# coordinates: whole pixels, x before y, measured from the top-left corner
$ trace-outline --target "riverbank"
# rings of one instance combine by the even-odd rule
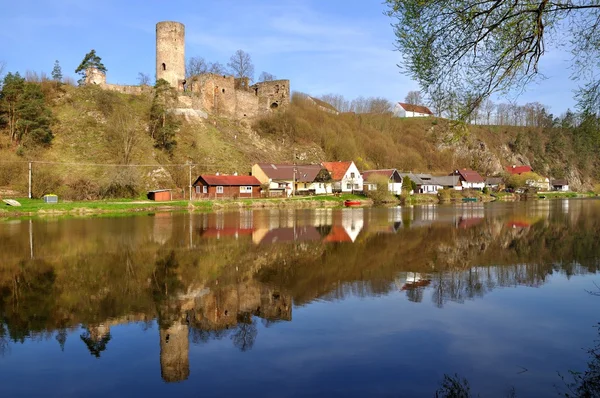
[[[348,194],[337,196],[322,196],[268,199],[207,200],[197,201],[180,201],[158,202],[146,200],[134,200],[122,199],[102,201],[66,201],[55,204],[49,204],[39,199],[16,198],[21,206],[9,206],[1,201],[0,217],[54,216],[68,215],[73,216],[83,216],[101,214],[111,214],[145,212],[174,211],[208,211],[231,208],[258,208],[281,207],[297,208],[314,207],[330,207],[343,206],[344,200],[359,200],[364,205],[371,206],[373,202],[363,196]]]

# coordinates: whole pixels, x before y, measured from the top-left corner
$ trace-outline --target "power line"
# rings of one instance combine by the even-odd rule
[[[206,166],[213,166],[217,163],[195,163],[173,164],[126,164],[104,163],[89,163],[67,162],[43,161],[4,161],[0,160],[0,163],[8,164],[9,163],[17,163],[26,164],[30,163],[35,164],[42,164],[63,165],[86,166],[97,166],[120,167],[164,167],[179,166],[183,167]]]

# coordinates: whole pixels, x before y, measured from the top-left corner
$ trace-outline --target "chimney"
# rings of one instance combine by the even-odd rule
[[[233,176],[237,176],[238,174],[239,173],[235,172],[234,171]]]
[[[516,168],[516,165],[513,164],[512,167],[513,169]]]
[[[216,172],[215,175],[218,176],[221,174],[218,172]]]

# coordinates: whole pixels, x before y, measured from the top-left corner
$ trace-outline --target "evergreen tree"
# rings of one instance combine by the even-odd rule
[[[78,74],[82,77],[77,81],[80,85],[85,82],[86,72],[88,68],[94,68],[104,73],[107,71],[106,67],[102,64],[101,59],[96,53],[94,49],[87,53],[82,61],[75,71]]]
[[[61,68],[58,60],[56,60],[51,74],[52,78],[56,83],[60,83],[61,82],[63,77]]]
[[[13,74],[9,72],[4,79],[3,83],[3,87],[0,93],[0,115],[8,126],[9,135],[12,142],[19,143],[23,142],[27,145],[47,145],[51,143],[53,136],[50,127],[52,120],[52,115],[50,110],[45,103],[45,97],[39,85],[35,83],[26,82],[18,73]]]
[[[151,136],[155,141],[155,147],[164,150],[171,155],[176,145],[175,134],[180,124],[169,111],[170,108],[173,108],[177,99],[177,94],[167,81],[160,79],[155,83],[155,93],[150,112],[150,122],[149,131]]]

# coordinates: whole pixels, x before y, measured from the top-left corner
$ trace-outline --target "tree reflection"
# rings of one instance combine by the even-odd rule
[[[250,350],[253,346],[258,332],[257,331],[256,323],[251,314],[249,313],[242,313],[238,315],[237,320],[238,322],[237,327],[232,336],[233,343],[235,347],[239,349],[243,352]]]
[[[90,353],[92,355],[97,358],[100,358],[101,352],[105,351],[108,343],[111,339],[110,332],[102,333],[104,332],[99,332],[94,328],[90,329],[88,326],[83,334],[80,335],[80,339],[84,342]]]

